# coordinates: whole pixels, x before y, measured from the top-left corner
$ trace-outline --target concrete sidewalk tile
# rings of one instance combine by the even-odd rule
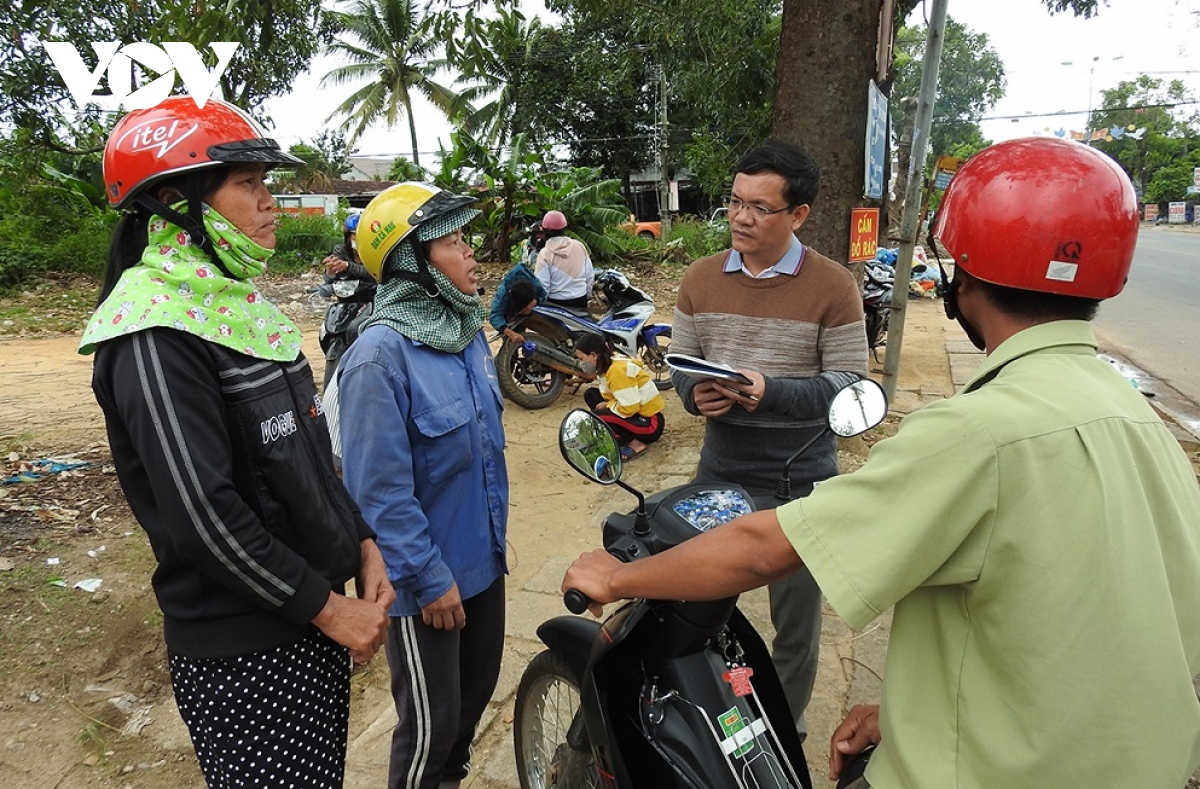
[[[508,726],[506,730],[497,734],[496,742],[490,743],[487,758],[478,760],[478,767],[473,767],[472,774],[462,785],[462,789],[519,789],[520,785],[516,767],[512,727]]]
[[[522,588],[527,591],[545,594],[559,595],[564,574],[575,557],[554,557],[546,562]]]
[[[555,593],[551,594],[527,591],[521,591],[509,599],[506,621],[506,632],[509,637],[533,643],[540,643],[537,634],[537,629],[543,622],[554,617],[571,615],[564,605],[563,600],[556,587]]]

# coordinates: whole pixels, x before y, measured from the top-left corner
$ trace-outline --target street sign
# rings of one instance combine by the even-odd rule
[[[933,188],[939,190],[945,190],[948,186],[953,176],[963,164],[965,159],[957,157],[947,156],[939,156],[935,163]]]
[[[883,177],[885,158],[887,154],[888,124],[887,114],[888,106],[887,99],[878,88],[874,82],[870,80],[868,87],[868,118],[865,149],[864,196],[869,199],[877,200],[882,198],[883,190]]]
[[[1186,202],[1169,202],[1168,223],[1173,224],[1186,223]]]
[[[1152,222],[1157,219],[1158,213],[1158,208],[1157,204],[1149,204],[1149,203],[1144,206],[1144,220]]]
[[[1194,180],[1193,185],[1198,189],[1200,189],[1200,167],[1195,167],[1193,176]]]
[[[856,208],[851,210],[849,262],[869,261],[875,258],[878,242],[879,208]]]

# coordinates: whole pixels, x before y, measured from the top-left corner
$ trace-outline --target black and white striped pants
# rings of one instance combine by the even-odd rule
[[[205,781],[212,789],[248,789],[252,787],[342,787],[349,715],[351,661],[347,649],[318,632],[291,645],[233,658],[194,658],[169,654],[169,666],[176,702],[190,734]]]
[[[421,615],[393,618],[387,637],[387,655],[391,674],[392,692],[399,720],[393,733],[388,789],[436,789],[440,783],[460,781],[468,774],[471,746],[476,728],[497,683],[504,642],[505,589],[502,575],[486,591],[463,601],[467,625],[461,630],[440,630],[424,624]]]

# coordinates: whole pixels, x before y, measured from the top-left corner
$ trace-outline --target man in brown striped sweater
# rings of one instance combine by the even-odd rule
[[[778,506],[773,495],[787,459],[825,426],[830,397],[841,387],[866,373],[867,353],[861,294],[849,270],[802,244],[795,235],[807,217],[818,189],[820,168],[802,147],[771,139],[739,161],[727,205],[733,249],[691,263],[679,287],[671,350],[731,365],[746,375],[751,385],[695,380],[677,372],[671,377],[687,411],[708,418],[696,481],[738,483],[754,496],[760,509]],[[770,587],[772,619],[776,629],[773,656],[802,738],[806,735],[803,717],[815,680],[821,623],[821,593],[806,568]],[[808,494],[814,483],[837,474],[836,439],[827,433],[791,466],[792,497]]]

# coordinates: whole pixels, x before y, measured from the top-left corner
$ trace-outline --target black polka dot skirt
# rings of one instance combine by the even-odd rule
[[[318,632],[296,644],[243,656],[225,659],[191,658],[170,654],[169,664],[174,692],[181,716],[188,728],[206,783],[214,789],[239,789],[251,787],[342,787],[349,713],[351,660],[346,649]]]

